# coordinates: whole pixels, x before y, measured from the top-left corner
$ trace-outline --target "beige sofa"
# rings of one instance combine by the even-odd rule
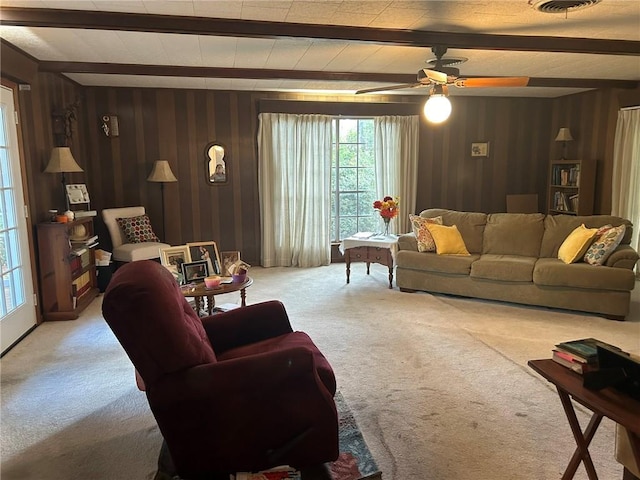
[[[457,225],[470,256],[445,255],[418,252],[416,237],[412,232],[399,237],[396,261],[396,282],[401,291],[409,292],[422,291],[450,294],[596,313],[612,319],[623,320],[629,311],[630,293],[635,285],[634,267],[640,256],[629,244],[633,225],[627,220],[618,217],[602,215],[584,216],[502,213],[490,214],[439,209],[421,211],[421,217],[432,218],[440,215],[445,226]],[[623,240],[602,266],[594,266],[583,262],[566,264],[557,258],[560,245],[572,231],[583,223],[590,228],[611,224],[616,227],[623,223],[627,226]]]

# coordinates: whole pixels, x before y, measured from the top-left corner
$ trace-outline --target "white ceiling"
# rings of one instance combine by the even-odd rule
[[[253,20],[425,31],[640,41],[640,0],[604,0],[589,8],[556,14],[542,13],[531,7],[534,0],[489,1],[361,0],[313,1],[291,0],[183,0],[125,1],[1,0],[2,7],[45,8]],[[93,29],[11,26],[3,24],[0,28],[0,37],[41,61],[105,63],[333,72],[382,72],[414,75],[433,55],[429,47],[402,46],[373,42],[291,37],[261,38]],[[461,76],[525,76],[547,78],[632,80],[640,82],[640,50],[634,55],[617,55],[523,51],[484,50],[471,45],[470,49],[450,49],[445,56],[463,56],[469,60],[460,66]],[[108,74],[100,73],[65,73],[68,77],[84,86],[111,86],[240,90],[310,91],[352,94],[355,90],[405,82],[342,81],[277,78],[262,79]],[[449,89],[451,95],[555,97],[586,90],[582,88],[528,87],[524,88]],[[427,94],[425,88],[389,92],[401,94]]]

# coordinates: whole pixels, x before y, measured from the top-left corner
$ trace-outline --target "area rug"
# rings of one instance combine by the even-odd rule
[[[341,393],[337,391],[335,399],[339,420],[339,457],[335,461],[313,468],[302,470],[302,480],[382,480],[382,475],[363,437],[352,413]],[[167,446],[163,443],[158,462],[158,471],[153,480],[181,480],[175,473]]]

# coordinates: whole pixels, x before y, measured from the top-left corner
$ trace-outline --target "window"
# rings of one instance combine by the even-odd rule
[[[376,196],[376,181],[374,157],[374,120],[370,118],[335,118],[332,123],[333,131],[331,161],[331,232],[333,241],[339,241],[359,231],[369,231],[374,232],[379,229],[379,217],[373,209],[372,205]]]

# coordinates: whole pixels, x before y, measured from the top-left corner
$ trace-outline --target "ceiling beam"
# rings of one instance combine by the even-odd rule
[[[526,51],[578,53],[640,56],[640,41],[541,36],[509,35],[428,31],[399,29],[310,24],[165,15],[14,7],[0,7],[3,25],[34,27],[50,27],[128,31],[261,38],[301,38],[368,42],[385,45],[423,47],[431,47],[435,45],[445,45],[449,48],[488,50]]]
[[[134,75],[186,77],[251,79],[276,79],[369,82],[396,83],[401,84],[417,82],[417,75],[392,73],[337,72],[323,71],[234,68],[175,66],[171,65],[152,65],[108,63],[42,61],[38,63],[40,71],[54,73],[80,73]],[[530,78],[528,87],[600,88],[618,88],[631,89],[640,88],[640,82],[627,80],[560,78]],[[465,76],[465,78],[474,78],[480,76]]]

